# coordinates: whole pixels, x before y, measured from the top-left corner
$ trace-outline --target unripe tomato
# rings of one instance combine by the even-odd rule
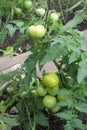
[[[51,13],[49,17],[51,21],[56,22],[58,19],[60,15],[60,13],[56,14],[58,13]]]
[[[37,8],[39,9],[36,9],[36,14],[40,16],[44,16],[45,12],[45,9],[41,8]]]
[[[55,113],[59,111],[60,111],[61,107],[60,107],[56,105],[57,106],[55,106],[50,110],[54,113]]]
[[[16,15],[21,15],[22,13],[22,9],[20,8],[15,7],[14,11]]]
[[[13,91],[14,93],[14,87],[10,86],[12,87],[7,87],[7,89],[6,89],[8,93],[12,94]]]
[[[50,109],[54,107],[56,105],[57,101],[56,97],[50,95],[46,95],[43,99],[43,104],[46,108]]]
[[[52,72],[49,73],[43,76],[42,81],[44,85],[44,86],[52,88],[58,86],[59,81],[59,77],[57,76],[58,75]]]
[[[24,8],[28,10],[28,9],[32,8],[33,4],[32,1],[28,0],[30,1],[26,0],[24,2]]]
[[[49,88],[48,86],[47,90],[49,94],[49,95],[56,96],[57,95],[59,90],[59,86],[55,86],[57,87]]]
[[[67,89],[64,88],[59,91],[62,92],[57,95],[57,99],[60,101],[66,100],[69,96],[69,93]]]
[[[42,87],[44,86],[40,84],[40,85],[36,87],[36,92],[38,96],[44,96],[48,93],[47,92],[46,88]]]
[[[42,38],[45,34],[46,30],[44,26],[42,25],[35,25],[37,26],[31,25],[27,30],[27,34],[34,38]]]
[[[68,98],[62,95],[58,94],[57,98],[58,98],[59,101],[62,101],[67,99]]]

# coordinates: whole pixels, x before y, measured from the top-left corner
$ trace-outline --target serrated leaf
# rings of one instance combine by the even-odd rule
[[[77,115],[73,114],[72,115],[72,111],[66,111],[64,112],[60,112],[56,114],[55,115],[63,119],[67,120],[71,120],[73,118],[77,117]]]
[[[8,30],[11,37],[12,37],[17,29],[16,27],[12,27],[14,26],[10,24],[9,23],[6,27]]]
[[[79,103],[75,105],[75,109],[81,112],[87,113],[87,103],[81,103],[83,102]]]
[[[20,123],[17,123],[15,119],[9,118],[8,116],[4,116],[0,114],[0,120],[1,120],[6,123],[10,125],[11,126],[16,126]]]
[[[59,58],[60,56],[62,56],[62,55],[66,55],[68,52],[67,52],[67,47],[66,47],[67,45],[65,45],[64,41],[63,41],[64,39],[61,38],[60,41],[61,43],[57,43],[50,47],[50,48],[47,50],[47,53],[43,59],[41,63],[41,65],[44,65],[46,63],[50,61],[53,61],[54,59]],[[62,44],[61,43],[62,43]],[[64,44],[63,43],[64,43]]]
[[[37,49],[35,50],[33,50],[32,54],[28,57],[24,64],[24,66],[26,70],[24,81],[24,83],[23,81],[24,85],[26,88],[29,87],[30,82],[32,77],[35,77],[35,79],[37,75],[36,70],[36,66],[37,62],[41,62],[43,59],[46,53],[45,49],[46,49],[48,45],[46,46],[45,46],[44,50],[42,47],[40,51],[39,49],[39,53]]]
[[[84,58],[79,64],[80,67],[78,68],[77,79],[78,83],[81,83],[87,75],[87,63]]]
[[[76,27],[77,24],[81,23],[86,16],[86,9],[84,7],[84,9],[77,11],[73,19],[66,24],[61,30],[62,31],[66,31],[72,28]]]
[[[68,12],[79,6],[80,4],[84,2],[84,0],[81,0],[76,3],[71,7],[66,10],[66,12]]]
[[[58,107],[63,107],[68,106],[68,103],[65,101],[61,101],[56,104]]]
[[[70,64],[78,59],[80,55],[80,53],[76,52],[74,52],[70,55],[69,60],[69,64]]]
[[[24,22],[20,21],[19,21],[15,23],[20,29],[24,24]]]
[[[46,117],[42,112],[37,112],[39,113],[35,115],[35,119],[37,124],[44,126],[49,126],[49,125],[48,121]]]
[[[81,129],[81,130],[85,130],[83,123],[82,125],[82,120],[81,120],[77,118],[75,119],[73,119],[73,123],[75,127]]]
[[[64,130],[74,130],[74,128],[70,125],[72,124],[68,122],[64,127]]]

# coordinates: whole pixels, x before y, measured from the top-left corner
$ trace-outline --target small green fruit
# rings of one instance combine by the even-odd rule
[[[46,95],[43,99],[43,104],[46,108],[51,109],[56,105],[57,101],[56,97],[50,95]]]
[[[28,10],[29,9],[31,9],[33,5],[32,1],[28,0],[30,1],[26,0],[24,2],[24,8]]]
[[[31,25],[27,30],[27,34],[33,38],[42,38],[45,34],[46,30],[44,26],[42,25],[38,25],[34,26],[36,25]]]
[[[55,22],[59,19],[60,13],[51,13],[49,17],[51,21]]]
[[[39,9],[36,9],[36,14],[39,16],[44,16],[45,12],[45,9],[41,8],[37,8]]]
[[[21,15],[22,13],[22,9],[20,8],[15,7],[14,11],[16,15]]]

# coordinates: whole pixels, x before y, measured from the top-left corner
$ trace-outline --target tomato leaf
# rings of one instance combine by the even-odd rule
[[[86,125],[82,124],[82,120],[81,120],[77,118],[75,119],[73,119],[73,121],[74,127],[78,128],[82,130],[85,130],[85,126]]]
[[[6,30],[7,28],[11,37],[12,37],[17,29],[16,27],[13,27],[13,25],[9,24],[6,26]]]
[[[83,79],[87,76],[87,63],[85,59],[83,59],[79,64],[80,67],[78,68],[77,79],[78,83],[81,83]]]
[[[76,110],[80,111],[81,112],[87,113],[87,103],[79,102],[79,103],[75,105]]]
[[[67,55],[68,51],[67,50],[67,45],[72,42],[71,41],[70,37],[66,36],[67,37],[63,36],[59,37],[61,38],[57,37],[56,37],[53,39],[56,44],[55,44],[51,46],[50,47],[47,51],[47,53],[43,59],[41,63],[41,65],[44,65],[45,63],[53,60],[60,57],[60,56],[65,55],[63,56]],[[68,41],[68,42],[67,43],[67,41]],[[54,52],[56,53],[53,53]]]
[[[67,110],[63,112],[59,112],[56,114],[55,115],[63,119],[67,120],[71,120],[72,118],[76,118],[78,116],[74,114],[73,115],[72,111]]]
[[[64,130],[74,130],[74,128],[72,127],[70,122],[69,122],[64,126]]]
[[[70,64],[75,61],[79,58],[80,54],[79,52],[73,52],[70,57],[69,60],[69,64]]]
[[[20,124],[18,123],[17,123],[15,119],[11,118],[10,119],[8,115],[6,116],[0,114],[0,120],[10,125],[11,126],[16,126]]]
[[[76,27],[76,25],[77,25],[83,21],[83,20],[86,16],[86,9],[84,7],[84,9],[77,11],[73,19],[66,24],[61,30],[62,31],[66,31],[72,28]]]
[[[36,114],[35,117],[36,123],[43,126],[49,126],[48,120],[46,118],[45,114],[42,112],[38,112],[37,116]]]
[[[35,49],[33,50],[31,55],[29,56],[25,62],[24,66],[26,70],[24,81],[24,85],[26,88],[29,87],[30,82],[32,77],[35,77],[35,79],[37,74],[36,71],[36,66],[37,62],[41,62],[46,54],[46,51],[45,51],[48,46],[48,43],[47,46],[44,46],[44,50],[42,46],[38,52],[37,49]],[[41,66],[40,65],[40,67],[41,67]]]

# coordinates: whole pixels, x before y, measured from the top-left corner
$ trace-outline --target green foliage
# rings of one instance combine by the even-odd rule
[[[23,0],[18,0],[10,1],[6,2],[5,0],[1,0],[0,9],[1,9],[0,13],[1,17],[0,23],[1,27],[0,32],[0,45],[4,40],[7,34],[13,38],[14,34],[18,32],[19,38],[15,42],[14,47],[20,45],[27,40],[31,40],[33,45],[33,49],[31,50],[31,54],[24,63],[22,69],[12,72],[8,74],[0,74],[0,116],[1,120],[0,124],[0,128],[7,125],[9,127],[5,130],[10,130],[13,126],[18,125],[23,125],[23,130],[31,130],[42,129],[41,126],[45,127],[45,128],[50,130],[50,122],[49,124],[51,114],[66,121],[64,128],[64,130],[85,130],[86,126],[83,121],[84,113],[87,113],[87,78],[86,80],[87,72],[87,50],[84,45],[84,37],[83,33],[77,30],[77,25],[83,21],[86,17],[87,9],[86,1],[82,0],[78,2],[77,0],[71,2],[66,0],[62,1],[59,0],[54,3],[59,6],[59,11],[54,4],[51,9],[51,5],[54,1],[44,1],[40,0],[36,1],[33,1],[33,7],[29,10],[25,10],[23,7]],[[51,61],[54,63],[58,70],[57,74],[58,74],[60,82],[59,83],[59,90],[57,94],[61,94],[67,97],[65,100],[59,101],[58,99],[56,106],[61,109],[55,114],[48,109],[44,107],[42,101],[43,101],[43,97],[38,96],[36,92],[37,83],[42,84],[42,78],[37,76],[37,71],[36,66],[38,65],[40,71],[46,63]],[[34,39],[29,36],[27,36],[26,31],[29,26],[33,25],[37,25],[39,24],[43,25],[46,29],[46,33],[44,37],[40,39]],[[64,26],[63,24],[66,20],[67,12],[72,10],[78,7],[78,6],[82,4],[83,2],[85,6],[81,6],[81,10],[77,10],[73,19],[68,22]],[[56,8],[55,12],[60,11],[60,18],[54,22],[49,20],[50,12],[54,12],[55,6]],[[46,14],[40,17],[36,15],[35,11],[38,7],[42,7],[46,10]],[[0,50],[2,52],[7,55],[13,53],[13,47],[9,46],[4,50]],[[16,15],[14,9],[16,7],[23,9],[21,15]],[[65,12],[62,7],[62,6],[66,7]],[[7,12],[5,13],[3,12],[4,8]],[[42,76],[43,76],[45,72],[42,72]],[[66,17],[63,16],[66,12]],[[16,123],[16,121],[21,123],[20,124]],[[61,89],[67,89],[67,91]],[[57,96],[54,97],[57,98]]]
[[[0,114],[0,121],[4,122],[5,123],[9,126],[12,127],[12,126],[16,126],[20,123],[17,123],[15,119],[9,117],[8,115],[6,116]]]

